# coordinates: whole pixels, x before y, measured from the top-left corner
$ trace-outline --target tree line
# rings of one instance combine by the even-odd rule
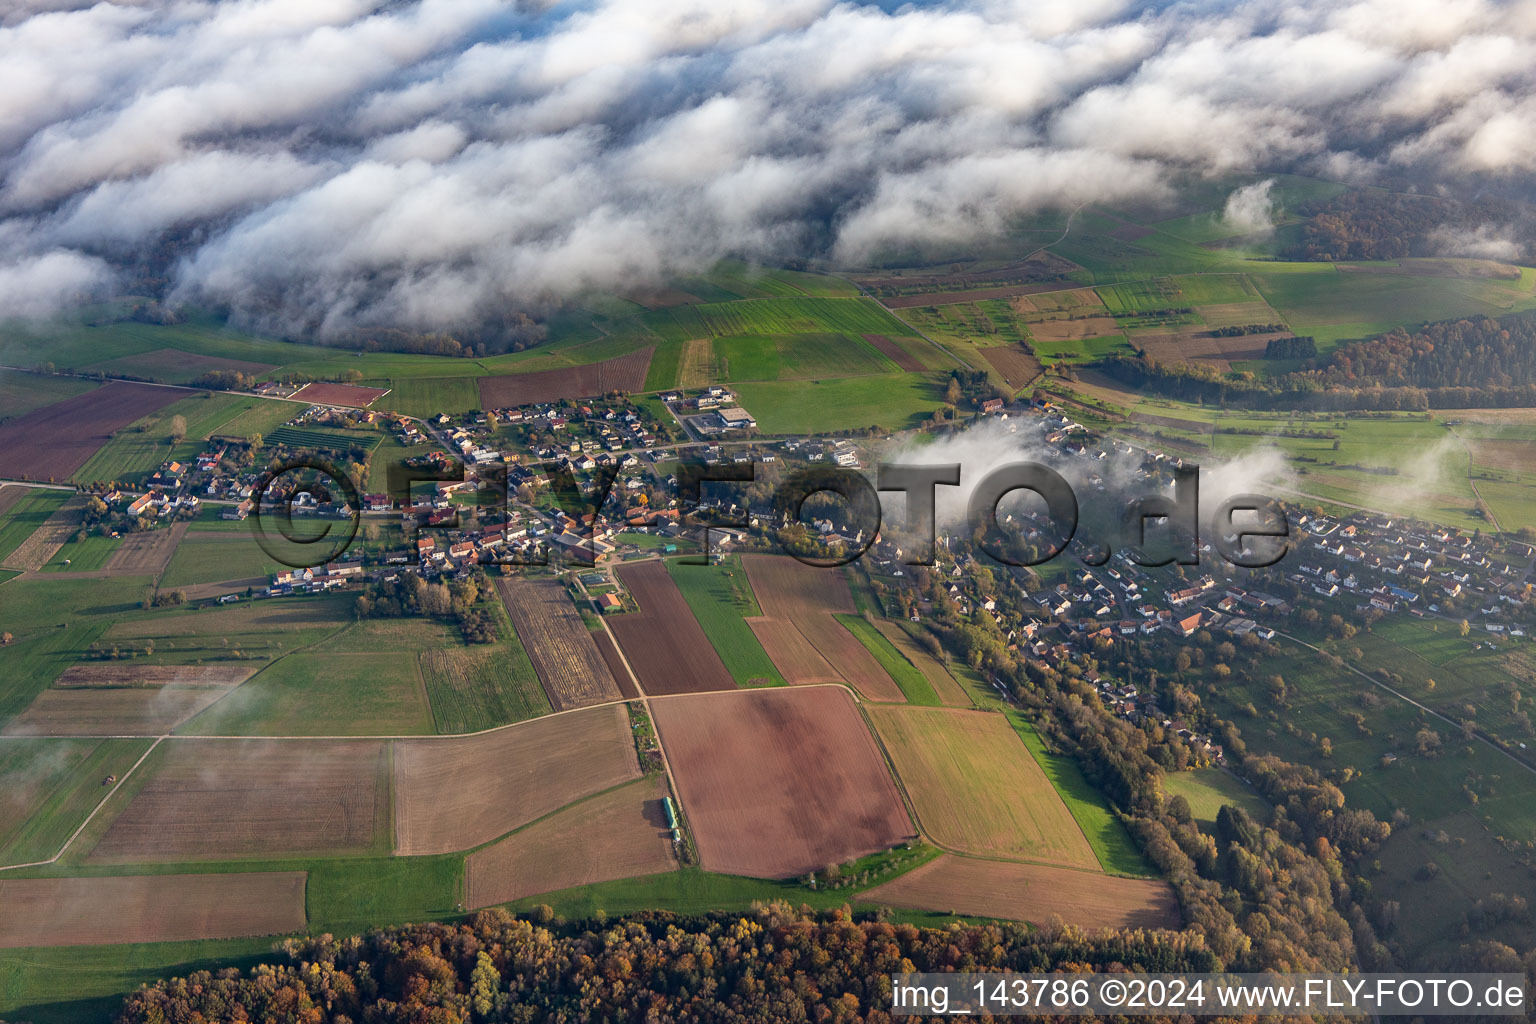
[[[242,970],[203,971],[150,985],[128,997],[118,1024],[178,1024],[207,1020],[259,1020],[269,1024],[517,1022],[635,1021],[890,1022],[892,973],[1130,969],[1149,972],[1207,972],[1218,963],[1199,937],[1138,930],[1090,933],[1068,926],[985,925],[926,928],[842,910],[814,914],[777,902],[744,912],[686,916],[653,911],[570,926],[544,907],[525,917],[489,909],[460,924],[407,925],[340,940],[327,936],[286,942],[281,961]],[[1170,1024],[1174,1018],[1153,1016],[1147,1024]]]

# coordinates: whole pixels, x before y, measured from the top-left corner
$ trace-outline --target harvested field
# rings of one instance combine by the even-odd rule
[[[250,872],[246,873],[23,879],[0,880],[0,948],[90,945],[204,940],[302,932],[305,928],[306,872]]]
[[[512,407],[535,403],[601,395],[613,391],[633,392],[642,391],[654,347],[648,347],[606,361],[573,367],[478,378],[482,406],[487,409]]]
[[[128,682],[120,685],[74,686],[44,690],[22,713],[6,724],[2,735],[27,736],[161,736],[221,698],[239,681],[223,683],[179,683],[155,685]],[[248,677],[255,669],[243,669],[242,674]]]
[[[921,827],[937,844],[948,849],[985,856],[1019,858],[1097,870],[1100,863],[1062,799],[1003,715],[985,711],[870,706],[867,710],[914,805]]]
[[[384,389],[326,382],[311,382],[300,389],[291,396],[292,399],[318,405],[333,406],[352,408],[365,408],[388,393],[388,389]]]
[[[190,527],[190,521],[183,520],[166,529],[157,529],[146,532],[128,534],[104,567],[111,573],[122,575],[149,575],[163,572],[175,549]]]
[[[1201,362],[1225,372],[1231,369],[1231,361],[1264,359],[1266,343],[1271,339],[1294,336],[1288,331],[1227,337],[1213,337],[1208,334],[1208,328],[1199,327],[1173,332],[1150,332],[1134,334],[1131,338],[1133,344],[1144,349],[1153,361],[1168,365],[1184,362]]]
[[[856,279],[858,283],[879,294],[902,288],[925,288],[931,290],[960,289],[978,285],[999,286],[1052,280],[1079,268],[1076,264],[1042,248],[1020,261],[1006,266],[960,273],[873,275]],[[1054,286],[1059,289],[1064,286],[1058,283]]]
[[[678,378],[678,386],[685,388],[699,388],[715,382],[719,379],[719,365],[716,359],[713,347],[713,339],[709,337],[701,337],[683,341]]]
[[[337,602],[297,601],[286,599],[282,601],[256,602],[193,613],[181,613],[116,623],[110,627],[105,635],[108,640],[137,638],[268,633],[277,635],[300,628],[332,628],[344,625],[353,619]]]
[[[924,675],[944,705],[955,707],[972,707],[973,701],[953,675],[897,622],[886,620],[877,620],[875,625],[900,653]]]
[[[189,381],[199,376],[216,371],[235,372],[258,376],[276,367],[270,364],[210,356],[172,348],[163,348],[116,358],[90,367],[108,374],[136,376],[169,382]]]
[[[1129,418],[1130,422],[1146,424],[1180,430],[1198,434],[1210,434],[1213,424],[1208,422],[1135,411],[1130,414]]]
[[[237,666],[178,665],[136,665],[117,662],[99,662],[71,665],[54,682],[52,687],[60,689],[85,688],[121,688],[126,687],[149,688],[168,686],[199,687],[222,689],[239,684],[251,675],[256,669]]]
[[[1061,290],[1066,283],[1065,278],[1043,282],[991,288],[912,294],[881,298],[880,302],[888,308],[894,309],[921,306],[964,303],[1006,298]]]
[[[623,293],[621,297],[651,310],[683,305],[698,304],[704,301],[696,295],[671,287],[658,287],[644,290]]]
[[[1012,390],[1017,391],[1043,373],[1043,367],[1033,354],[1027,351],[1022,346],[1008,345],[996,347],[980,349],[980,353],[991,366],[1003,377],[1005,382]]]
[[[468,908],[475,909],[576,886],[661,873],[678,867],[661,802],[667,794],[664,775],[636,781],[568,808],[467,857]]]
[[[90,862],[135,862],[186,859],[220,859],[282,854],[294,856],[366,852],[375,849],[388,821],[388,744],[377,741],[194,740],[173,738],[163,742],[151,761],[142,768],[150,776],[91,851]]]
[[[31,488],[25,486],[12,484],[0,484],[0,517],[5,514],[25,496],[31,492]]]
[[[1536,441],[1524,440],[1493,440],[1480,439],[1466,441],[1471,453],[1473,462],[1481,466],[1527,474],[1536,468]]]
[[[801,685],[844,682],[842,675],[823,657],[791,620],[765,617],[752,617],[745,620],[789,685]]]
[[[113,381],[93,390],[44,407],[0,425],[0,476],[36,480],[68,480],[118,429],[194,392],[168,387]]]
[[[1103,301],[1091,287],[1085,287],[1017,297],[1009,301],[1016,313],[1027,316],[1032,313],[1048,313],[1083,308],[1103,308]]]
[[[760,877],[790,877],[887,848],[914,834],[911,823],[879,750],[848,694],[835,686],[810,689],[772,689],[667,697],[650,702],[652,715],[706,870]]]
[[[1179,928],[1180,917],[1174,891],[1162,881],[1123,878],[1067,868],[974,859],[947,854],[888,883],[862,892],[859,899],[872,903],[981,917],[1002,918],[1042,923],[1057,915],[1067,922],[1087,928]]]
[[[243,579],[228,580],[214,583],[198,584],[176,588],[183,592],[189,602],[210,600],[231,594],[242,596],[248,590],[264,590],[269,584],[268,577],[251,577]]]
[[[435,854],[467,849],[489,841],[572,802],[641,775],[625,706],[615,705],[550,717],[475,736],[430,740],[400,740],[395,743],[395,853],[402,855]]]
[[[1134,241],[1152,233],[1156,229],[1126,222],[1109,232],[1110,236],[1120,241]]]
[[[626,698],[636,698],[640,696],[639,691],[633,676],[626,666],[611,636],[606,633],[594,634],[594,640],[603,659],[617,683],[622,695]]]
[[[1072,318],[1056,318],[1031,321],[1027,325],[1032,336],[1041,342],[1055,342],[1087,339],[1120,333],[1121,329],[1115,318],[1106,316],[1084,316]]]
[[[921,372],[927,369],[920,361],[887,336],[878,334],[863,334],[863,338],[895,363],[904,372]]]
[[[501,577],[496,580],[497,589],[554,709],[560,711],[621,697],[620,691],[581,616],[557,581]]]
[[[1281,315],[1261,299],[1252,301],[1196,306],[1196,311],[1204,321],[1207,329],[1258,324],[1283,323]]]
[[[4,566],[25,571],[38,571],[49,562],[62,546],[79,528],[82,521],[85,502],[83,498],[72,497],[46,520],[9,555],[4,558]]]
[[[864,646],[834,616],[839,613],[857,613],[850,590],[840,571],[805,565],[790,557],[753,555],[742,559],[765,618],[790,623],[817,655],[868,700],[903,701],[902,691]],[[792,684],[807,682],[825,675],[820,663],[778,625],[761,629],[762,619],[752,619],[751,625],[781,673]]]
[[[608,624],[647,695],[685,693],[735,689],[735,682],[664,566],[657,560],[619,567],[618,576],[637,601],[640,612],[610,617]]]
[[[449,640],[441,646],[419,649],[418,658],[436,728],[438,733],[468,733],[501,726],[549,713],[550,706],[529,660],[514,638],[509,637],[493,645],[462,645]]]

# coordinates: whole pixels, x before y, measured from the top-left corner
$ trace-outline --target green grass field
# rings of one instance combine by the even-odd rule
[[[757,382],[735,385],[740,402],[758,421],[760,430],[768,434],[800,434],[818,432],[861,430],[875,425],[887,430],[907,429],[922,422],[943,405],[943,388],[937,375],[908,373],[832,380]]]
[[[189,461],[204,448],[204,438],[222,431],[225,425],[243,416],[265,414],[266,408],[275,404],[262,399],[214,392],[195,392],[118,431],[70,477],[82,483],[118,481],[134,485],[147,479],[161,463],[172,458]],[[185,421],[184,440],[178,443],[171,442],[172,423],[178,415]]]
[[[717,336],[744,335],[771,335],[828,332],[898,334],[907,333],[904,325],[872,300],[861,298],[841,299],[797,297],[765,299],[700,305],[694,308],[710,334]]]
[[[5,370],[0,372],[0,423],[93,389],[99,385],[97,381]]]
[[[101,569],[121,545],[123,541],[98,534],[89,534],[83,540],[68,539],[43,567],[43,571],[86,571]]]
[[[1260,796],[1233,776],[1217,767],[1187,771],[1166,773],[1163,777],[1163,788],[1167,796],[1183,796],[1189,804],[1193,818],[1208,830],[1212,828],[1220,808],[1227,804],[1239,806],[1259,822],[1267,821],[1270,808]]]
[[[859,615],[839,614],[837,618],[875,658],[901,689],[908,703],[916,705],[936,707],[942,703],[932,685],[924,674],[901,654],[891,642],[873,624]]]
[[[403,639],[400,651],[390,650],[375,636],[352,637],[344,630],[317,647],[283,655],[177,731],[194,735],[373,735],[426,734],[434,731],[426,688],[415,659],[409,655],[417,641]],[[425,630],[412,630],[409,636],[430,642],[442,639]]]
[[[253,533],[248,522],[227,530],[193,529],[188,532],[177,547],[160,581],[161,587],[174,588],[231,580],[261,577],[289,568],[289,563],[270,556]],[[329,540],[312,545],[284,541],[274,522],[267,531],[268,543],[280,555],[298,564],[313,560],[322,549],[329,549]],[[346,525],[337,521],[305,520],[295,519],[292,531],[299,537],[316,536],[326,525],[339,532]]]
[[[70,490],[30,489],[6,512],[0,516],[0,564],[13,553],[16,548],[35,532],[37,528],[65,503],[71,495]]]
[[[814,333],[771,337],[743,335],[715,339],[712,348],[723,379],[732,382],[755,380],[779,380],[853,376],[898,372],[895,364],[862,339],[854,335]]]
[[[414,643],[437,733],[475,732],[549,713],[552,707],[533,667],[499,600],[491,606],[498,623],[496,644],[464,646],[456,636],[446,637],[433,645]]]
[[[149,740],[122,739],[86,740],[30,738],[0,738],[0,810],[0,865],[37,862],[53,857],[104,796],[103,779],[112,774],[123,775],[149,747]]]
[[[1083,775],[1076,762],[1066,756],[1049,752],[1033,726],[1016,711],[1010,709],[1006,713],[1009,721],[1064,801],[1105,871],[1114,874],[1138,877],[1157,877],[1157,872],[1141,853],[1104,798]]]
[[[248,438],[269,433],[303,411],[305,407],[299,404],[277,400],[251,399],[253,404],[238,411],[232,416],[216,426],[210,433],[224,437]]]
[[[1399,808],[1417,820],[1436,819],[1459,810],[1472,810],[1478,818],[1496,822],[1503,834],[1525,841],[1536,839],[1536,775],[1484,744],[1464,741],[1457,727],[1435,719],[1348,671],[1333,671],[1303,649],[1287,643],[1281,656],[1269,659],[1262,679],[1232,679],[1202,692],[1208,707],[1238,724],[1250,749],[1269,752],[1327,773],[1351,769],[1352,778],[1341,786],[1349,806],[1361,807],[1386,820]],[[1416,736],[1426,728],[1440,737],[1440,753],[1429,755],[1418,753]],[[1279,674],[1287,685],[1285,704],[1278,707],[1264,680]]]
[[[457,377],[423,377],[368,381],[368,386],[387,387],[391,391],[371,407],[423,418],[444,412],[459,413],[480,408],[480,398],[475,376]]]
[[[674,559],[664,563],[700,625],[738,686],[782,686],[785,681],[743,618],[762,615],[740,561],[733,558],[713,566],[688,565]]]
[[[1132,350],[1123,333],[1105,336],[1075,340],[1053,341],[1032,341],[1031,345],[1042,363],[1058,363],[1081,364],[1095,362],[1113,354],[1132,355]]]

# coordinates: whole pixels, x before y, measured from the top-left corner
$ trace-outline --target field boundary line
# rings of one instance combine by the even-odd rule
[[[133,765],[123,774],[91,812],[63,844],[54,856],[44,861],[0,866],[0,871],[4,871],[52,865],[58,861],[118,790],[135,772],[154,751],[167,736],[163,735],[156,738]]]
[[[905,782],[896,768],[894,761],[870,714],[868,707],[862,704],[856,704],[856,708],[873,738],[901,797],[920,838],[947,853],[954,852],[934,840],[924,826]]]
[[[651,694],[642,698],[622,697],[546,714],[473,732],[439,734],[299,735],[229,734],[195,734],[175,733],[158,736],[147,734],[77,734],[53,735],[46,738],[57,740],[150,739],[180,741],[220,740],[342,742],[372,742],[402,740],[426,742],[456,740],[487,735],[544,721],[551,718],[619,704],[697,697],[700,693]],[[856,705],[864,703],[863,698],[845,682],[828,681],[781,687],[738,688],[734,690],[706,691],[719,694],[751,694],[774,690],[806,690],[823,687],[837,687],[850,695]],[[882,701],[889,707],[901,705]]]

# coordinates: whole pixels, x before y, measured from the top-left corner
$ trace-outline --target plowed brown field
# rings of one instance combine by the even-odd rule
[[[193,392],[183,389],[113,381],[93,390],[41,408],[0,425],[0,476],[36,480],[68,480],[110,437],[114,431]]]
[[[395,741],[395,822],[396,852],[403,855],[432,854],[467,849],[493,839],[579,799],[641,775],[625,706],[617,704],[536,720],[493,732],[463,738]]]
[[[665,567],[657,560],[621,567],[617,574],[639,604],[640,612],[611,617],[608,622],[647,695],[686,693],[735,689],[735,683]]]
[[[295,400],[309,402],[313,404],[354,408],[365,408],[387,393],[388,389],[375,388],[327,382],[312,382],[299,389],[291,398]]]
[[[608,360],[581,366],[477,378],[482,404],[487,409],[513,407],[527,404],[601,395],[612,391],[633,392],[642,390],[654,348],[650,347]]]
[[[705,869],[759,877],[790,877],[884,849],[914,834],[912,825],[878,748],[848,694],[836,686],[815,688],[741,691],[660,698],[651,702],[652,714]]]
[[[565,593],[564,586],[553,580],[529,580],[518,578],[497,578],[496,586],[521,641],[555,710],[565,710],[621,697],[620,691],[581,616]]]
[[[204,940],[299,932],[305,930],[305,872],[253,872],[249,873],[22,879],[0,880],[0,948]]]
[[[1085,928],[1179,928],[1180,918],[1176,898],[1165,882],[1117,877],[1066,868],[976,859],[947,855],[860,895],[861,900],[884,905],[1043,923],[1053,915]]]
[[[387,789],[388,746],[378,741],[170,740],[165,741],[141,771],[151,772],[148,780],[114,821],[89,856],[92,862],[123,862],[183,859],[215,859],[282,853],[295,855],[366,851],[375,845],[388,819]]]
[[[639,780],[575,805],[468,857],[468,907],[474,909],[575,886],[660,873],[674,869],[677,863],[661,803],[667,791],[664,776]]]
[[[840,571],[809,566],[787,556],[755,555],[742,558],[765,619],[788,623],[803,636],[803,645],[787,633],[783,625],[764,626],[760,619],[748,619],[773,661],[791,684],[825,680],[826,664],[867,699],[883,701],[904,701],[902,691],[859,640],[833,616],[837,613],[854,613],[856,609],[848,585]],[[806,646],[815,650],[820,660],[811,657]]]

